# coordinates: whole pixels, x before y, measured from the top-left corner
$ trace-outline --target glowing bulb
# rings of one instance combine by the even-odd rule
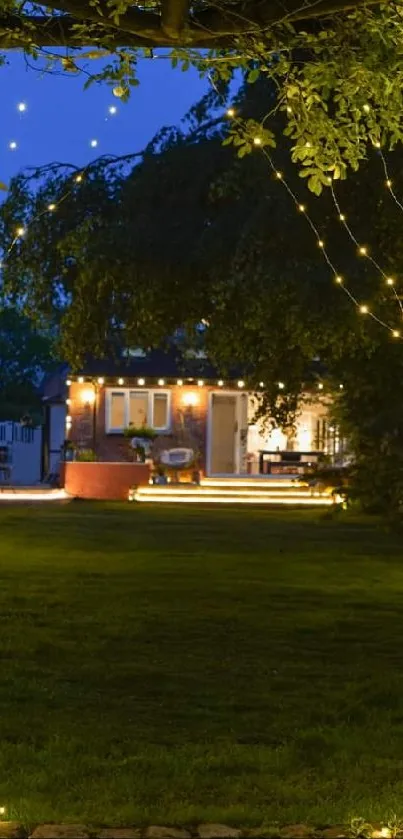
[[[25,233],[25,228],[21,226],[16,229],[16,236],[19,237],[23,237]]]
[[[388,286],[392,286],[394,285],[394,281],[393,278],[389,277],[386,279],[386,283]]]
[[[339,384],[339,389],[342,390],[344,389],[344,385],[343,384]]]
[[[253,141],[254,145],[259,146],[260,146],[262,142],[261,138],[257,136],[258,137],[254,137]]]
[[[17,106],[17,110],[21,113],[25,112],[27,107],[25,102],[19,102]]]
[[[393,330],[392,332],[392,336],[395,338],[399,338],[401,333],[400,332],[399,330]]]
[[[373,146],[374,144],[374,147],[378,149],[381,148],[381,143],[378,141],[374,141]]]
[[[68,398],[64,401],[66,401],[66,405],[70,405],[72,401],[70,398]]]
[[[197,384],[198,384],[199,387],[203,387],[204,383],[204,381],[202,380],[198,380]]]
[[[17,148],[17,142],[15,141],[11,141],[9,144],[10,151],[11,150],[16,150]]]
[[[288,105],[286,111],[287,109],[287,113],[289,114],[292,114],[292,110],[291,106]]]
[[[341,284],[343,283],[343,279],[340,275],[336,275],[335,280],[335,281],[337,284]]]
[[[144,386],[145,384],[145,379],[143,378],[139,378],[137,381],[138,385],[140,386]]]
[[[56,208],[56,204],[54,203],[50,203],[48,206],[48,210],[51,212],[55,210]]]
[[[319,382],[321,383],[318,383],[318,388],[319,390],[323,390],[324,386],[323,383]]]
[[[117,107],[112,105],[112,106],[109,107],[108,111],[110,115],[115,115],[117,112]]]
[[[308,140],[305,144],[306,149],[307,148],[311,148],[311,144]]]
[[[69,415],[67,415],[66,418],[66,425],[71,425],[72,423],[72,417]]]
[[[161,378],[158,381],[158,385],[161,386],[163,386],[165,384],[165,380]]]
[[[387,179],[386,182],[386,186],[389,188],[393,187],[392,186],[392,181],[389,179]]]
[[[81,183],[83,178],[81,174],[78,174],[75,178],[75,182],[77,183]]]
[[[365,246],[360,246],[359,249],[359,254],[362,256],[366,256],[367,254],[367,247]]]
[[[340,222],[344,222],[346,219],[345,215],[344,214],[340,214],[339,217]]]
[[[72,382],[71,379],[67,379],[66,382],[66,384],[68,387],[71,386]]]
[[[238,388],[243,388],[245,386],[245,382],[243,380],[239,380],[237,384],[238,384]]]
[[[113,94],[116,98],[123,98],[126,92],[126,88],[122,85],[118,85],[113,88],[112,92]]]
[[[262,380],[260,383],[259,381],[259,385],[262,389],[264,387],[264,383]]]
[[[231,107],[229,109],[228,107],[227,113],[226,111],[228,117],[231,118],[233,118],[235,115],[235,109]]]
[[[304,213],[306,209],[305,205],[301,204],[299,204],[298,207],[299,211],[303,213]]]
[[[224,385],[224,381],[222,380],[218,380],[218,383],[217,383],[219,387],[222,387]]]
[[[283,382],[279,382],[278,384],[278,388],[281,390],[282,390],[286,387],[285,386]]]
[[[78,383],[82,384],[83,382],[84,384],[84,377],[80,376],[78,379]]]
[[[321,248],[325,247],[324,246],[324,241],[322,240],[318,240],[318,246]]]
[[[94,139],[93,138],[90,142],[90,146],[93,148],[96,148],[98,145],[98,140]]]
[[[368,314],[369,310],[367,305],[361,305],[359,308],[359,312],[362,314]]]
[[[121,387],[124,383],[124,379],[123,378],[119,378],[118,381],[118,383]]]
[[[98,381],[98,384],[102,386],[104,383],[104,379],[103,377],[99,377],[97,381]]]
[[[183,380],[182,379],[178,379],[177,381],[177,385],[180,386],[184,385],[183,384]]]
[[[6,807],[2,806],[1,808],[0,806],[0,816],[5,815],[6,811]]]
[[[84,405],[87,405],[94,404],[96,400],[96,395],[93,389],[87,389],[82,392],[81,396],[81,400]]]
[[[368,104],[364,104],[363,109],[365,113],[369,113],[370,111],[370,106]]]
[[[276,177],[281,180],[283,176],[281,172],[280,171],[276,171]]]

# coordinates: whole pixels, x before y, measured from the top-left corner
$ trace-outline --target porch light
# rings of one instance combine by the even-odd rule
[[[245,382],[243,380],[239,380],[238,383],[238,388],[244,388],[245,386]]]
[[[165,380],[161,378],[158,381],[158,385],[160,386],[164,386],[165,384]]]
[[[98,381],[98,384],[102,386],[104,383],[104,379],[103,377],[99,377],[97,381]]]
[[[199,397],[197,393],[193,392],[188,392],[183,394],[182,399],[182,403],[187,407],[195,407],[199,402]]]
[[[118,385],[122,386],[124,384],[124,380],[123,378],[119,378],[118,381]]]
[[[145,379],[143,378],[139,378],[137,381],[138,385],[140,386],[144,386],[145,384]]]
[[[87,389],[82,392],[82,401],[84,405],[90,405],[94,403],[96,398],[96,397],[95,393],[93,389]]]

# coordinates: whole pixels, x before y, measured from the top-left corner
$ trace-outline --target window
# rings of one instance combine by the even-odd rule
[[[138,427],[146,425],[151,427],[158,431],[168,431],[170,424],[170,392],[158,390],[136,390],[124,389],[116,390],[107,390],[106,397],[106,433],[122,433],[125,427],[132,425]]]

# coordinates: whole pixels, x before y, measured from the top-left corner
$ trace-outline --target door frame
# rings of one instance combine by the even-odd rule
[[[242,395],[248,396],[248,392],[241,389],[237,391],[219,388],[219,390],[214,390],[209,393],[207,417],[206,442],[206,475],[219,477],[234,476],[240,475],[241,449],[241,438],[240,434],[241,430],[241,399]],[[235,414],[237,426],[237,430],[234,434],[234,473],[220,473],[212,472],[211,465],[212,445],[212,428],[213,396],[230,396],[235,398]]]

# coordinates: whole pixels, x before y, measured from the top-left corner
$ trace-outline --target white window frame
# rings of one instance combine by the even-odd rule
[[[139,393],[146,394],[148,399],[147,410],[147,414],[148,418],[147,425],[159,433],[168,433],[171,427],[171,391],[167,389],[155,388],[145,388],[133,386],[124,388],[106,388],[105,413],[105,430],[107,434],[123,434],[124,428],[129,426],[130,404],[130,393]],[[125,423],[123,427],[119,428],[112,427],[111,423],[112,409],[112,394],[123,394],[125,399],[124,410]],[[154,428],[154,398],[155,394],[167,396],[167,423],[165,427]]]

